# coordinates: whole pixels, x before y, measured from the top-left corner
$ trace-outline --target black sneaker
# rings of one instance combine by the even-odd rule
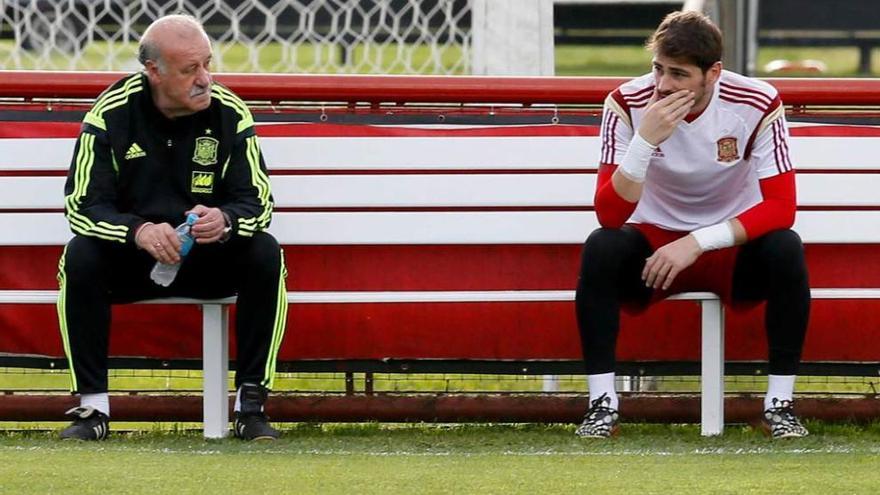
[[[236,437],[247,441],[258,440],[268,440],[270,441],[278,439],[280,435],[279,431],[274,428],[269,424],[267,415],[260,413],[256,413],[244,414],[240,412],[236,412],[234,422],[234,433]]]
[[[241,411],[236,411],[233,425],[234,435],[238,438],[245,440],[276,440],[281,434],[269,424],[269,418],[263,413],[263,406],[268,396],[268,390],[262,386],[250,384],[242,384],[240,390]]]
[[[582,438],[608,438],[617,434],[618,430],[619,414],[617,410],[610,407],[611,399],[607,394],[603,394],[591,402],[591,406],[586,413],[583,421],[576,431],[576,435]]]
[[[109,417],[105,414],[95,409],[91,406],[71,408],[64,414],[74,418],[72,424],[60,432],[60,438],[66,440],[68,439],[86,441],[94,441],[103,440],[107,438],[109,431]]]
[[[807,436],[809,433],[794,413],[792,401],[788,400],[780,400],[773,398],[771,402],[772,407],[764,411],[762,424],[764,431],[774,439],[787,438],[798,438]]]

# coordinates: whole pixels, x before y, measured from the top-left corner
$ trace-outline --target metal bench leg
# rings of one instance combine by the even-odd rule
[[[702,318],[701,402],[701,436],[713,436],[722,434],[724,425],[724,313],[723,306],[720,300],[701,300]]]
[[[203,312],[203,424],[205,438],[224,438],[228,432],[229,412],[228,369],[229,365],[228,352],[228,306],[219,304],[204,304],[202,308]]]

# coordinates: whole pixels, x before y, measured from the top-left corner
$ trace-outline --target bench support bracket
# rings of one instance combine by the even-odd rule
[[[702,337],[701,394],[701,435],[706,436],[722,435],[724,424],[724,308],[722,302],[717,299],[701,300]]]
[[[228,377],[229,364],[228,345],[228,306],[220,304],[204,304],[202,308],[203,316],[203,409],[204,438],[223,438],[228,434],[229,413],[229,400]]]

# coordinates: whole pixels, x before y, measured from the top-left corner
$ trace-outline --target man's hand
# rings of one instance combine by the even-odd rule
[[[196,243],[203,244],[207,244],[219,241],[223,236],[226,225],[226,220],[222,212],[219,208],[210,208],[203,205],[196,205],[191,210],[185,213],[194,213],[200,217],[192,227],[191,233],[194,238]]]
[[[664,290],[669,288],[678,274],[694,263],[703,252],[694,237],[690,234],[657,249],[646,261],[642,274],[642,278],[645,282],[646,286],[655,289],[660,288]]]
[[[649,102],[648,107],[639,126],[638,132],[644,140],[654,146],[658,146],[670,136],[679,124],[688,114],[694,104],[694,95],[692,91],[683,89],[671,94],[664,98],[660,97],[656,92]]]
[[[181,243],[173,227],[169,223],[155,224],[149,223],[140,228],[135,238],[135,242],[137,246],[146,251],[158,261],[167,264],[175,264],[181,261],[180,255]]]

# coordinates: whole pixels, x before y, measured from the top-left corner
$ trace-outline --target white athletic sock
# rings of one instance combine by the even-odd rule
[[[237,391],[236,396],[234,407],[234,412],[240,412],[241,410],[241,397],[242,389],[240,386]],[[263,411],[265,407],[261,407],[261,411]],[[249,384],[242,384],[245,385],[253,385],[255,384],[251,384],[247,383]]]
[[[90,406],[108,416],[110,415],[109,395],[105,392],[106,393],[81,394],[80,399],[80,406],[83,407]]]
[[[237,391],[236,396],[234,407],[234,412],[240,412],[241,408],[241,387],[239,387]]]
[[[618,409],[618,397],[615,388],[615,372],[608,372],[610,373],[588,375],[588,384],[591,406],[593,401],[605,394],[611,399],[611,403],[609,407],[613,409]]]
[[[795,383],[796,375],[768,375],[768,387],[764,402],[764,410],[768,409],[772,407],[772,399],[775,398],[780,401],[787,400],[791,401],[793,397],[793,391]]]

